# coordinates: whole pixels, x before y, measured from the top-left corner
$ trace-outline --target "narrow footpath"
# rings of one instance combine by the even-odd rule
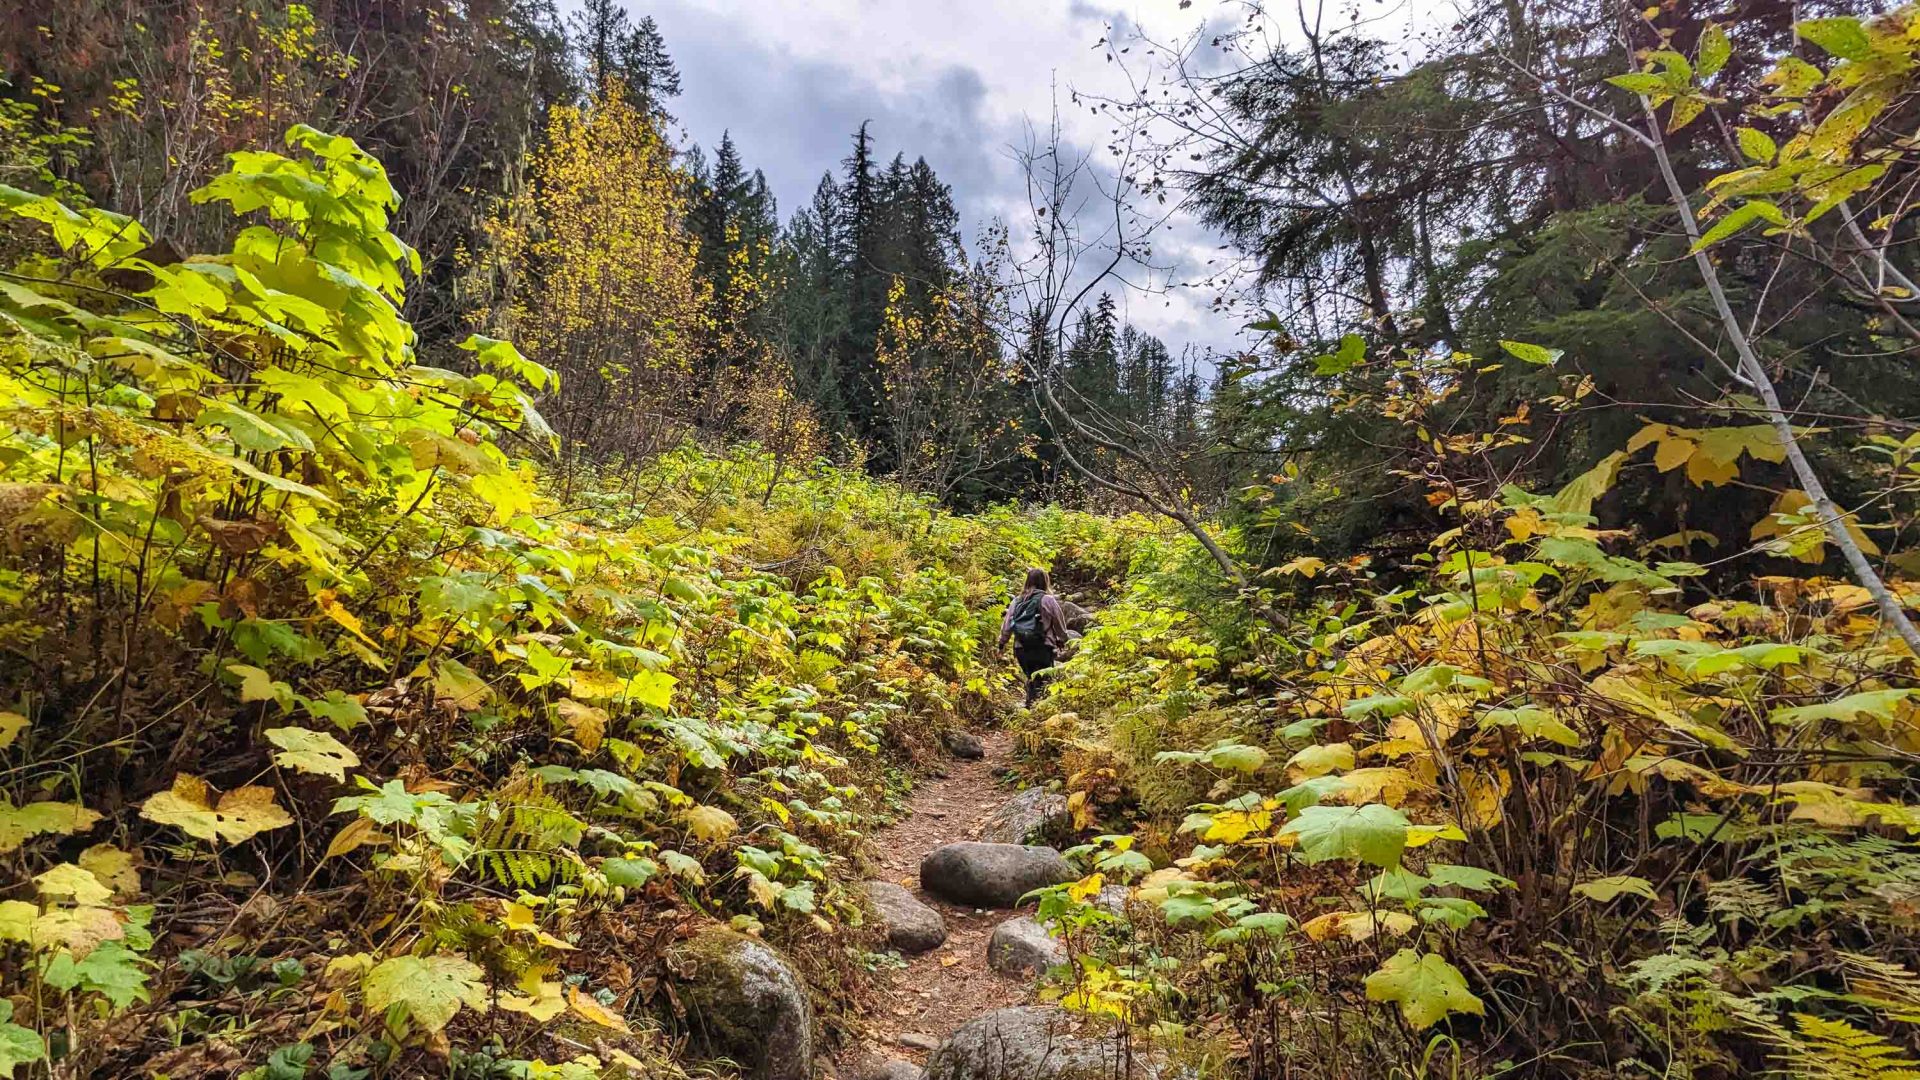
[[[994,929],[1017,912],[956,906],[920,889],[920,860],[941,845],[976,837],[984,819],[1011,794],[998,787],[993,776],[1011,754],[1012,735],[998,730],[982,734],[986,754],[977,760],[948,759],[946,776],[921,785],[909,800],[909,814],[874,837],[881,861],[881,877],[901,885],[945,918],[948,935],[942,947],[906,958],[907,968],[893,973],[888,999],[870,1018],[869,1044],[844,1049],[839,1064],[842,1076],[857,1076],[862,1062],[893,1059],[923,1063],[928,1053],[962,1023],[993,1010],[1025,1001],[1030,983],[993,972],[987,965],[987,943]]]

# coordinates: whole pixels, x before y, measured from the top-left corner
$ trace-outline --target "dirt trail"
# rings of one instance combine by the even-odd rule
[[[923,1063],[927,1052],[899,1043],[901,1035],[922,1035],[940,1043],[959,1025],[987,1011],[1022,1002],[1030,983],[996,974],[986,966],[986,945],[994,928],[1019,912],[956,906],[920,890],[918,870],[922,857],[944,844],[973,837],[986,816],[1010,795],[994,782],[994,774],[1010,754],[1012,739],[1005,731],[984,734],[985,756],[977,761],[951,760],[946,776],[920,786],[909,800],[910,814],[874,836],[884,878],[901,884],[945,917],[949,937],[941,947],[907,959],[907,968],[893,973],[892,986],[869,1022],[868,1045],[851,1047],[841,1055],[841,1075],[854,1076],[861,1060],[897,1058]]]

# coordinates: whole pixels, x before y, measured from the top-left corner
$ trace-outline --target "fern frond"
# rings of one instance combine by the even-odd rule
[[[1903,965],[1864,954],[1841,952],[1840,956],[1846,969],[1847,979],[1854,1000],[1875,1010],[1887,1019],[1910,1024],[1920,1024],[1920,976]]]
[[[569,881],[577,879],[581,861],[569,848],[578,843],[587,826],[547,792],[543,779],[521,773],[503,784],[485,815],[480,837],[481,861],[501,884],[527,890],[555,879]]]
[[[1791,1017],[1798,1031],[1789,1036],[1790,1045],[1782,1048],[1792,1075],[1805,1080],[1920,1080],[1920,1062],[1904,1056],[1906,1050],[1877,1033],[1862,1030],[1842,1019],[1796,1013]]]

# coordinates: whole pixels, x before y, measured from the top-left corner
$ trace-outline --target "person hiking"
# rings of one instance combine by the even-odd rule
[[[1003,651],[1010,639],[1014,642],[1014,656],[1026,680],[1025,705],[1032,708],[1043,691],[1046,677],[1044,673],[1054,665],[1058,652],[1067,645],[1069,635],[1064,612],[1060,603],[1051,593],[1049,576],[1044,569],[1032,568],[1027,571],[1024,590],[1009,604],[1004,616],[998,646]]]

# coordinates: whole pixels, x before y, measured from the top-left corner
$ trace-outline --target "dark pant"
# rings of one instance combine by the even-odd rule
[[[1015,658],[1026,680],[1025,702],[1030,707],[1037,701],[1043,692],[1048,670],[1054,665],[1056,654],[1054,648],[1044,641],[1030,644],[1016,641],[1014,649]]]

